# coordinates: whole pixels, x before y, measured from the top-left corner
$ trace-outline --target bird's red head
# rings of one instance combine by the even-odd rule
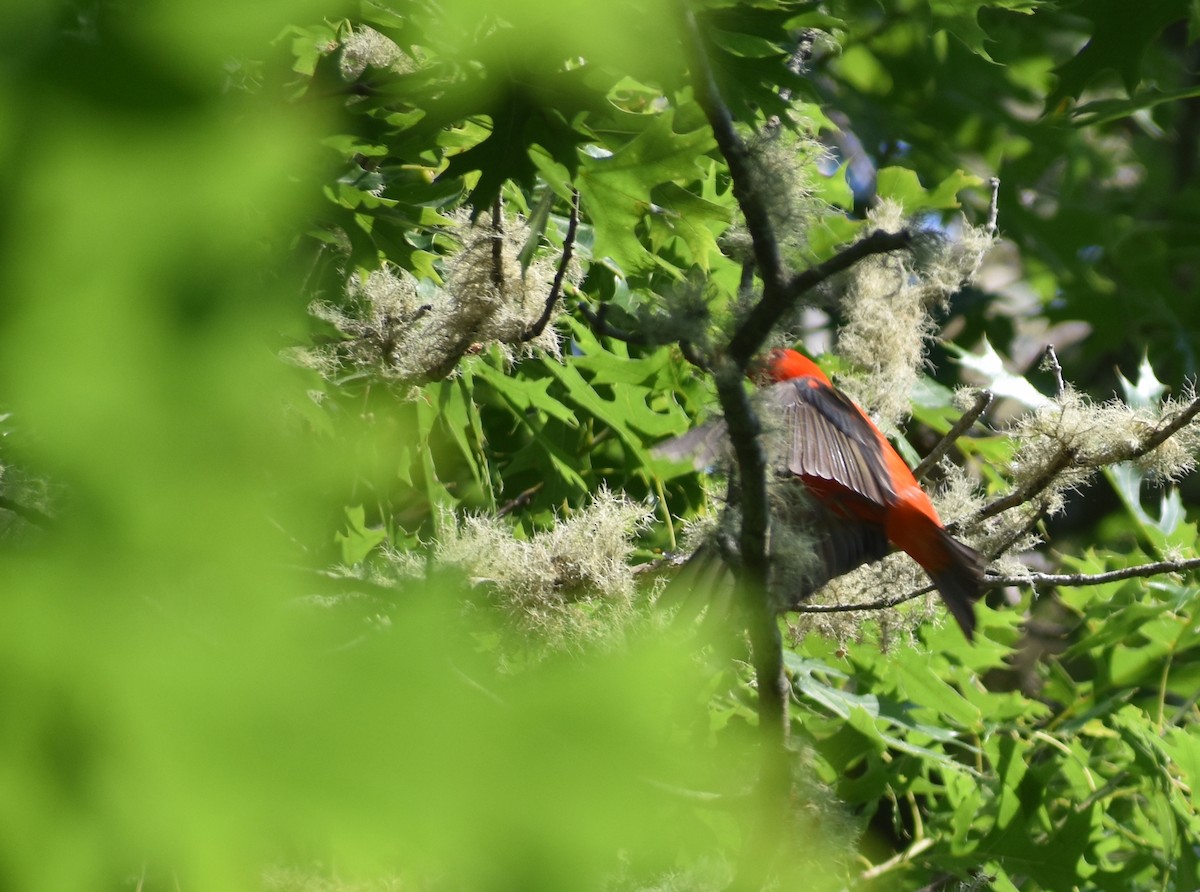
[[[806,377],[814,377],[828,384],[828,379],[824,372],[810,359],[794,349],[784,348],[774,348],[767,353],[758,366],[756,377],[771,382],[781,382]]]

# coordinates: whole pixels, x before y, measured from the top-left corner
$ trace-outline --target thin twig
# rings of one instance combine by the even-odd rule
[[[1001,555],[1006,553],[1018,542],[1028,535],[1032,534],[1037,525],[1046,517],[1049,507],[1047,500],[1042,499],[1035,510],[1030,516],[1019,528],[1009,534],[999,546],[995,546],[988,551],[987,556],[989,561],[994,560]],[[950,530],[950,524],[946,528]]]
[[[987,574],[981,581],[981,588],[990,589],[1017,586],[1043,587],[1047,586],[1080,587],[1106,584],[1134,578],[1142,578],[1170,573],[1184,573],[1200,569],[1200,558],[1178,561],[1162,561],[1144,564],[1101,573],[1054,574],[1033,572],[1016,575]],[[933,591],[935,587],[931,584],[902,595],[879,599],[874,601],[848,604],[802,604],[793,609],[799,613],[836,613],[890,609]]]
[[[498,192],[493,202],[492,215],[492,233],[491,237],[492,259],[492,281],[501,297],[505,295],[505,282],[503,256],[504,239],[503,218],[503,206],[501,197]]]
[[[551,317],[561,294],[567,271],[572,257],[579,219],[579,204],[580,194],[578,190],[573,190],[568,226],[564,239],[562,254],[544,309],[539,319],[522,336],[522,341],[528,341],[539,336],[543,332]]]
[[[913,469],[913,475],[918,481],[922,480],[961,436],[969,429],[988,407],[993,400],[993,395],[990,391],[982,390],[977,396],[974,404],[967,412],[963,414],[947,433],[935,446],[931,452]]]
[[[541,481],[526,489],[497,509],[496,513],[496,517],[501,517],[528,506],[536,495],[544,485],[544,481]]]
[[[841,613],[859,611],[872,611],[890,609],[934,590],[934,586],[930,584],[922,588],[897,596],[893,596],[868,602],[845,604],[801,604],[793,609],[798,613]]]
[[[935,840],[929,837],[915,840],[908,848],[903,851],[895,853],[892,857],[866,870],[859,876],[863,882],[869,882],[896,868],[908,863],[935,844]]]
[[[993,176],[988,180],[992,190],[987,223],[986,227],[989,235],[994,237],[998,230],[998,209],[1000,181],[999,177]]]
[[[1066,390],[1066,386],[1063,374],[1063,370],[1058,358],[1053,344],[1048,344],[1045,348],[1042,365],[1043,369],[1051,371],[1054,376],[1056,385],[1056,395],[1061,398],[1064,394]]]
[[[649,339],[639,333],[626,330],[610,324],[606,319],[608,305],[603,303],[598,311],[594,311],[581,300],[577,306],[578,311],[588,322],[593,331],[599,336],[609,337],[626,343],[638,345],[651,345]]]
[[[608,323],[606,319],[608,304],[602,304],[598,311],[594,311],[581,300],[577,306],[578,313],[584,317],[595,334],[621,341],[628,344],[642,346],[657,346],[657,342],[640,333],[618,327]],[[683,338],[678,343],[682,354],[686,360],[701,370],[712,372],[711,361],[691,342]]]

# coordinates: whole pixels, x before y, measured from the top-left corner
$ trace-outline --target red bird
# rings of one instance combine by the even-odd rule
[[[889,544],[907,553],[925,570],[969,640],[976,624],[972,603],[978,598],[985,559],[979,552],[955,539],[945,529],[926,493],[922,490],[907,465],[868,416],[832,383],[816,364],[795,350],[778,348],[770,351],[761,366],[761,377],[774,382],[770,392],[781,413],[787,436],[782,472],[802,481],[823,515],[815,518],[816,548],[824,563],[825,578],[834,578],[866,562],[884,556]],[[691,454],[699,467],[712,463],[714,441],[724,439],[724,424],[707,426],[669,443],[660,451],[678,457]]]

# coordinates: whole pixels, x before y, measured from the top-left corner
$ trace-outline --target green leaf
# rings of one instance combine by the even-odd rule
[[[854,195],[847,179],[849,168],[849,163],[841,163],[833,174],[827,176],[819,175],[813,178],[814,195],[829,204],[848,210],[852,209],[854,205]]]
[[[691,255],[691,261],[702,270],[708,270],[714,258],[723,256],[715,238],[728,228],[733,216],[730,208],[704,199],[673,183],[666,183],[652,190],[655,203],[649,216],[651,245],[656,251],[671,239],[679,238],[684,241]]]
[[[589,487],[579,470],[577,457],[570,454],[556,437],[549,435],[545,418],[551,418],[572,430],[580,427],[576,415],[569,407],[548,392],[555,380],[550,377],[534,379],[518,375],[507,375],[481,360],[472,366],[472,370],[477,380],[484,382],[500,396],[520,426],[532,437],[536,447],[523,449],[506,468],[508,475],[529,469],[540,470],[543,478],[550,469],[571,490],[577,493],[587,492]]]
[[[472,371],[477,378],[485,382],[504,397],[516,411],[520,415],[532,410],[543,413],[571,427],[578,427],[578,422],[573,412],[559,400],[549,395],[547,391],[553,381],[549,378],[534,379],[507,375],[483,361],[474,364]]]
[[[651,189],[666,183],[684,184],[698,180],[703,172],[699,162],[715,145],[711,132],[706,126],[684,133],[675,133],[672,127],[675,111],[669,110],[650,120],[644,131],[615,152],[586,157],[581,166],[578,182],[583,204],[594,226],[595,236],[593,255],[598,258],[609,257],[627,273],[651,269],[660,262],[643,245],[636,231],[643,218],[652,211]]]
[[[841,214],[830,214],[823,217],[808,233],[808,248],[814,264],[828,259],[836,253],[838,249],[848,244],[864,232],[867,226],[867,220],[855,220]]]
[[[1192,544],[1196,542],[1194,525],[1183,524],[1186,515],[1180,491],[1173,487],[1166,488],[1160,497],[1158,518],[1146,511],[1142,503],[1142,491],[1145,475],[1133,463],[1121,463],[1105,468],[1104,473],[1132,517],[1161,549],[1166,546]],[[1177,535],[1181,529],[1181,524],[1184,528],[1182,536]]]
[[[438,423],[438,415],[429,399],[416,399],[418,452],[416,458],[421,471],[420,480],[424,485],[426,499],[431,511],[435,532],[437,528],[441,508],[452,508],[458,505],[458,501],[441,478],[434,460],[433,442],[435,427]]]
[[[1157,89],[1140,90],[1129,98],[1096,100],[1079,105],[1070,110],[1071,122],[1077,127],[1095,127],[1117,121],[1162,105],[1200,97],[1200,86],[1191,86],[1171,91],[1161,91]]]
[[[1147,0],[1133,9],[1123,0],[1089,0],[1077,7],[1077,12],[1092,23],[1090,39],[1074,57],[1056,68],[1059,82],[1046,99],[1046,109],[1053,109],[1064,99],[1078,97],[1097,75],[1106,70],[1117,72],[1129,94],[1133,94],[1142,76],[1143,58],[1149,46],[1168,24],[1189,17],[1189,0]]]
[[[915,721],[910,716],[911,706],[871,694],[852,693],[822,680],[822,676],[835,679],[847,680],[849,676],[819,661],[805,658],[791,652],[785,652],[785,664],[793,679],[793,685],[797,693],[809,698],[848,722],[855,728],[889,748],[934,762],[944,769],[954,771],[970,771],[966,767],[943,752],[911,742],[908,738],[911,733],[941,743],[952,742],[967,750],[972,748],[960,742],[957,735],[943,728]]]
[[[335,540],[341,545],[342,563],[352,566],[362,561],[371,550],[387,539],[387,532],[382,529],[365,527],[365,512],[363,506],[345,507],[348,524],[346,532],[335,533]]]
[[[964,699],[963,695],[931,669],[929,656],[910,650],[890,665],[894,673],[891,679],[906,702],[929,709],[933,715],[946,718],[965,728],[969,729],[979,725],[982,715],[978,707]]]
[[[471,398],[471,371],[466,367],[456,379],[439,382],[435,387],[440,418],[456,445],[480,492],[484,494],[491,508],[496,506],[486,457],[479,446],[485,441],[477,410]]]
[[[944,29],[955,36],[972,52],[990,62],[994,61],[985,48],[984,43],[990,38],[979,22],[980,10],[1004,9],[1009,11],[1031,13],[1040,4],[1041,0],[978,0],[930,0],[929,7],[933,27],[938,30]]]
[[[574,364],[560,364],[550,361],[545,365],[565,388],[568,396],[576,405],[590,413],[614,432],[631,452],[640,466],[650,465],[652,458],[643,444],[645,438],[658,439],[677,431],[678,418],[653,411],[648,404],[655,392],[650,388],[628,384],[614,389],[611,399],[602,397],[590,383],[584,379]]]
[[[1152,408],[1160,405],[1164,396],[1168,389],[1166,385],[1158,379],[1149,361],[1148,353],[1144,353],[1138,368],[1137,383],[1131,382],[1118,370],[1118,380],[1126,403],[1135,408]]]
[[[959,209],[958,193],[969,188],[977,188],[983,185],[983,179],[959,170],[944,179],[932,190],[925,190],[916,172],[901,167],[885,167],[878,171],[876,188],[879,196],[897,201],[902,205],[907,213],[912,214],[926,210]]]

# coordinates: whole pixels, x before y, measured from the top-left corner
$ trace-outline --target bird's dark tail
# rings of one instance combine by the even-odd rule
[[[926,571],[967,638],[972,640],[976,621],[973,604],[982,594],[982,576],[988,561],[981,553],[959,541],[943,529],[940,533],[941,543],[944,549],[945,564],[936,570],[926,567]]]

